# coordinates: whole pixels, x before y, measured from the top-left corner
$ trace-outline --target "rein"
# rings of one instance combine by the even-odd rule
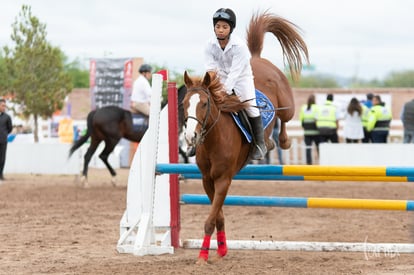
[[[217,123],[219,119],[221,114],[221,110],[219,108],[218,114],[211,126],[207,129],[206,130],[208,118],[211,114],[211,94],[208,89],[200,87],[201,88],[191,88],[186,92],[197,92],[201,90],[202,91],[207,95],[207,111],[203,121],[200,120],[196,117],[192,116],[188,116],[185,120],[185,125],[188,119],[192,119],[196,120],[198,124],[201,124],[201,130],[200,137],[196,140],[195,145],[196,146],[203,143],[207,135],[213,128]]]

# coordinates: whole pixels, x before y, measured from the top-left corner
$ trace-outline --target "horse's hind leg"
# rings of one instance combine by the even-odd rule
[[[99,143],[100,142],[97,142],[92,139],[91,143],[87,151],[84,156],[84,165],[83,169],[81,182],[83,186],[84,187],[88,187],[88,178],[87,180],[88,172],[88,166],[91,159],[96,150]]]
[[[104,163],[112,176],[111,182],[115,187],[116,183],[116,173],[112,166],[110,164],[108,160],[110,154],[114,149],[119,140],[105,140],[105,147],[104,149],[99,156],[100,158]]]
[[[279,146],[283,149],[289,149],[291,146],[291,142],[289,138],[288,137],[286,127],[286,122],[282,121],[281,121],[279,137]]]

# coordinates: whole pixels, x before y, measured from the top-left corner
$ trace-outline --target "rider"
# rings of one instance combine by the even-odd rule
[[[147,64],[142,64],[139,69],[140,74],[134,82],[131,96],[130,101],[130,109],[133,114],[134,118],[134,131],[144,131],[148,128],[150,109],[151,94],[152,90],[150,82],[152,75],[152,67]]]
[[[260,160],[265,157],[267,150],[264,140],[264,134],[262,121],[259,109],[256,107],[254,79],[250,61],[251,55],[245,41],[244,41],[232,33],[236,25],[236,18],[235,14],[231,9],[225,8],[220,8],[213,14],[213,22],[215,37],[208,41],[205,50],[205,62],[207,71],[213,71],[217,72],[228,94],[234,93],[239,97],[241,101],[249,101],[251,106],[246,109],[252,127],[255,144],[255,148],[252,154],[252,159]]]
[[[150,81],[152,74],[152,67],[147,64],[142,64],[139,69],[140,74],[133,84],[133,88],[131,96],[131,112],[141,114],[148,117],[149,116],[150,108],[151,88]]]

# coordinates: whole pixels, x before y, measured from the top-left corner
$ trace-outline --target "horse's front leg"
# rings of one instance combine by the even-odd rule
[[[216,256],[213,260],[213,261],[217,261],[219,260],[227,254],[227,250],[228,250],[227,246],[225,230],[225,223],[224,214],[222,209],[221,208],[216,219],[217,239],[217,252]]]
[[[219,245],[217,252],[217,256],[214,260],[220,259],[227,254],[227,246],[225,237],[224,226],[224,215],[222,209],[227,192],[230,184],[230,180],[222,180],[220,181],[215,181],[215,185],[209,184],[205,184],[205,181],[203,181],[204,188],[211,202],[211,209],[209,215],[206,220],[204,226],[204,237],[201,249],[199,255],[197,263],[202,264],[207,262],[209,254],[210,244],[211,237],[214,231],[215,227],[217,227],[217,241]]]

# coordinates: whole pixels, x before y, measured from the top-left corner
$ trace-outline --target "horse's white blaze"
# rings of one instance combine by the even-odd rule
[[[195,136],[196,127],[198,123],[194,118],[196,117],[196,109],[197,105],[200,101],[200,97],[199,94],[194,94],[190,97],[189,102],[189,106],[187,110],[188,118],[190,119],[187,119],[187,124],[185,130],[185,138],[188,144],[189,144],[193,143],[191,142],[192,140]]]

